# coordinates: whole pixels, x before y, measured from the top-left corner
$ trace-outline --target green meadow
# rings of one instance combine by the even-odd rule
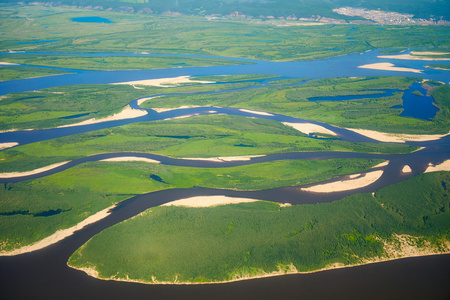
[[[83,164],[53,175],[23,182],[6,184],[0,191],[2,202],[0,209],[0,250],[7,251],[37,242],[59,230],[71,227],[99,211],[135,195],[172,188],[191,188],[195,186],[241,190],[259,190],[294,185],[300,185],[328,179],[341,175],[361,172],[381,162],[383,160],[347,159],[334,159],[315,161],[293,160],[279,161],[227,168],[198,168],[180,167],[138,162],[95,162]],[[157,175],[163,182],[152,179],[150,175]]]
[[[276,121],[233,116],[211,115],[213,116],[201,116],[185,119],[139,123],[85,133],[28,144],[0,151],[0,168],[3,172],[28,171],[56,163],[99,153],[116,152],[136,152],[160,154],[176,158],[257,155],[279,153],[321,151],[346,151],[372,153],[403,154],[416,150],[417,148],[402,144],[384,143],[355,143],[332,139],[317,139],[311,138],[289,126],[284,125]]]
[[[445,188],[450,182],[449,172],[421,174],[404,182],[381,189],[373,194],[356,194],[331,203],[282,207],[278,204],[269,202],[255,202],[203,208],[173,207],[155,207],[133,218],[104,230],[76,251],[69,260],[69,265],[77,268],[84,267],[96,269],[100,278],[134,280],[152,283],[164,282],[175,283],[219,282],[273,273],[282,274],[295,271],[304,272],[316,271],[336,264],[349,266],[375,260],[393,258],[393,254],[385,250],[384,243],[390,243],[401,249],[397,235],[406,235],[407,243],[422,249],[445,252],[450,238],[449,225],[449,191]]]

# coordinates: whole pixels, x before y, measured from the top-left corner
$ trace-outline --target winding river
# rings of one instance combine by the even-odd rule
[[[160,155],[137,153],[116,153],[98,154],[75,160],[63,166],[38,174],[10,179],[0,179],[1,183],[22,181],[52,174],[85,162],[115,157],[135,156],[153,159],[169,165],[199,167],[227,167],[286,159],[375,158],[382,158],[390,161],[380,179],[368,186],[356,190],[323,194],[309,193],[301,190],[301,186],[249,192],[200,188],[167,190],[137,196],[120,203],[109,216],[76,232],[71,236],[42,250],[10,257],[0,257],[0,282],[2,293],[8,299],[46,298],[77,299],[122,299],[126,298],[141,299],[378,299],[447,299],[450,295],[448,280],[450,276],[450,254],[406,259],[314,273],[290,275],[211,285],[153,285],[99,280],[88,276],[84,273],[67,267],[66,262],[72,253],[93,236],[104,229],[129,218],[151,207],[186,197],[202,195],[224,195],[298,204],[328,202],[337,200],[347,195],[359,192],[371,192],[424,172],[429,163],[438,164],[450,158],[450,135],[439,140],[424,142],[407,142],[407,144],[426,148],[406,155],[389,155],[343,152],[313,152],[274,154],[243,161],[221,162],[176,159]],[[71,84],[114,83],[127,81],[192,75],[273,74],[291,78],[315,78],[353,76],[411,76],[450,82],[450,71],[427,69],[423,61],[402,61],[378,58],[377,50],[360,54],[356,54],[316,61],[302,62],[266,62],[244,60],[253,64],[217,67],[178,68],[158,70],[114,71],[76,71],[70,74],[4,82],[0,82],[0,94],[22,91],[26,91]],[[324,123],[307,121],[279,114],[261,115],[233,108],[219,107],[196,107],[158,113],[150,109],[145,117],[80,126],[42,130],[0,133],[0,143],[17,141],[20,145],[137,122],[161,120],[181,116],[211,114],[211,110],[226,114],[271,119],[281,122],[314,123],[336,132],[342,140],[357,142],[377,142],[362,135]],[[404,67],[425,70],[421,73],[383,71],[356,68],[361,65],[382,62],[389,62]],[[402,167],[409,164],[412,173],[401,173]],[[129,104],[136,109],[137,103],[135,99]]]

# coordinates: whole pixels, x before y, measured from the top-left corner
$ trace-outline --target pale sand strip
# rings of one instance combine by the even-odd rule
[[[382,167],[384,167],[388,165],[390,161],[388,160],[386,160],[386,161],[377,165],[373,167],[372,168],[372,169]]]
[[[450,54],[450,52],[447,53],[443,52],[425,52],[411,51],[411,54],[414,55],[446,55]]]
[[[177,108],[153,108],[151,109],[159,113],[163,112],[170,111],[178,109],[195,108],[200,107],[202,106],[194,105],[187,105],[185,106],[181,106]]]
[[[257,111],[246,109],[239,109],[240,111],[254,114],[261,115],[269,116],[273,116],[275,115],[265,112],[261,111]]]
[[[19,65],[19,64],[7,62],[0,62],[0,65]]]
[[[285,125],[292,127],[297,130],[306,134],[316,133],[320,133],[332,135],[336,135],[336,133],[323,127],[322,126],[310,123],[297,123],[281,122]]]
[[[399,235],[394,233],[391,240],[380,240],[383,242],[384,254],[380,257],[374,257],[370,259],[365,259],[358,263],[347,265],[338,262],[329,264],[323,268],[311,271],[303,272],[298,271],[296,267],[291,263],[286,270],[282,270],[279,266],[277,271],[267,272],[261,269],[258,275],[240,274],[235,274],[231,280],[204,282],[179,282],[177,276],[174,279],[174,281],[158,281],[156,277],[152,276],[152,281],[148,281],[136,279],[131,279],[127,274],[125,278],[121,278],[117,275],[109,278],[100,278],[95,266],[87,267],[75,267],[68,265],[71,268],[83,271],[90,276],[103,280],[110,280],[128,282],[133,282],[147,284],[161,284],[174,285],[181,284],[185,285],[210,284],[220,284],[252,279],[263,278],[293,274],[310,274],[335,269],[355,267],[363,265],[371,264],[413,257],[420,257],[434,255],[446,254],[450,253],[450,244],[447,240],[442,250],[425,240],[425,247],[418,247],[419,242],[424,243],[422,238],[410,236],[405,234]]]
[[[391,63],[376,63],[372,64],[368,64],[360,66],[357,67],[359,68],[372,69],[376,70],[395,71],[405,72],[422,73],[423,70],[409,68],[399,67],[395,67],[395,65]]]
[[[100,119],[91,119],[83,121],[78,123],[65,125],[57,127],[58,128],[69,127],[87,125],[95,124],[104,122],[135,118],[143,116],[148,114],[148,112],[144,110],[136,109],[132,109],[128,104],[122,111],[114,115]]]
[[[438,165],[434,165],[430,163],[428,167],[425,171],[425,173],[431,172],[444,171],[450,171],[450,160],[447,160],[442,163]]]
[[[235,156],[223,157],[203,158],[182,158],[180,159],[187,160],[195,160],[208,161],[221,162],[240,161],[248,161],[256,157],[262,157],[266,155],[249,155],[247,156]]]
[[[96,222],[106,217],[112,212],[109,211],[117,205],[115,204],[89,217],[83,221],[74,226],[67,229],[57,231],[50,236],[42,240],[31,245],[22,247],[18,249],[9,252],[1,251],[0,256],[11,256],[33,251],[39,250],[56,243],[71,235],[76,231],[81,229],[88,225]]]
[[[4,149],[13,147],[19,145],[19,143],[15,142],[11,142],[7,143],[0,143],[0,149]]]
[[[44,172],[58,167],[66,164],[70,162],[71,161],[64,161],[66,162],[62,162],[54,164],[44,167],[36,169],[31,171],[25,172],[16,172],[4,173],[0,173],[0,178],[10,178],[21,177],[38,174]]]
[[[140,99],[137,101],[137,105],[139,106],[146,101],[152,99],[157,98],[162,96],[156,96],[154,97],[149,97]]]
[[[391,142],[404,143],[407,141],[426,141],[437,140],[450,134],[450,132],[444,135],[423,135],[403,134],[387,133],[370,130],[363,129],[359,129],[345,128],[346,129],[368,137],[382,142]]]
[[[215,196],[199,196],[182,199],[166,203],[160,206],[175,206],[198,207],[207,207],[223,205],[231,204],[244,203],[259,201],[254,199],[244,198],[239,198],[229,197],[221,195]]]
[[[114,84],[118,84],[139,85],[152,86],[163,87],[167,87],[171,85],[181,84],[186,83],[213,83],[215,82],[206,81],[202,81],[192,80],[191,81],[190,76],[178,76],[180,77],[166,78],[153,79],[145,80],[131,81],[127,82],[113,83]]]
[[[441,61],[450,60],[450,58],[441,58],[425,57],[421,55],[402,54],[400,55],[390,55],[378,56],[378,58],[396,59],[409,60],[415,60],[434,61]]]
[[[402,170],[402,173],[411,173],[412,171],[411,167],[409,165],[405,165]]]
[[[155,163],[159,164],[160,162],[160,161],[142,157],[138,157],[129,156],[125,157],[120,157],[110,158],[101,160],[99,161],[108,162],[122,162],[127,161],[125,162],[132,161],[140,161],[150,163]]]
[[[366,173],[365,176],[359,177],[355,179],[340,181],[317,185],[306,188],[302,188],[301,190],[309,192],[320,193],[325,193],[346,191],[361,188],[367,186],[371,184],[380,178],[384,171],[378,170],[380,171],[374,171]]]
[[[175,117],[163,119],[166,120],[174,120],[188,118],[193,117],[199,115],[197,114],[189,114],[191,115],[186,115]]]

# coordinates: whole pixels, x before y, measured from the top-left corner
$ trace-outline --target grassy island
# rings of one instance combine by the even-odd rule
[[[417,255],[448,252],[450,239],[449,191],[443,186],[450,184],[450,174],[445,172],[421,175],[404,182],[380,190],[373,194],[357,194],[333,203],[281,207],[277,204],[268,202],[255,202],[203,208],[175,207],[157,207],[100,233],[75,252],[69,261],[70,266],[86,270],[100,278],[136,281],[150,283],[193,283],[230,281],[260,276],[313,271],[341,266],[347,266],[402,257],[408,251]]]

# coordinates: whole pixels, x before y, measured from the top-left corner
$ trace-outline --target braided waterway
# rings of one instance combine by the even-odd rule
[[[75,160],[46,172],[23,177],[0,179],[2,183],[22,181],[49,175],[88,161],[96,161],[116,157],[134,156],[156,160],[169,165],[197,167],[227,167],[286,159],[375,158],[389,159],[389,165],[379,168],[384,171],[382,176],[372,184],[355,190],[330,193],[310,193],[303,190],[301,186],[280,188],[261,191],[237,191],[200,188],[167,190],[137,196],[121,202],[107,217],[78,231],[61,241],[41,250],[10,257],[0,257],[0,284],[3,296],[8,299],[47,298],[76,299],[121,299],[125,298],[142,299],[362,299],[447,299],[450,295],[448,280],[450,276],[450,255],[441,255],[404,259],[349,268],[331,270],[309,274],[302,274],[256,279],[216,285],[147,285],[132,283],[99,280],[88,276],[84,273],[67,267],[67,260],[74,251],[96,234],[151,207],[187,197],[210,195],[222,195],[296,204],[318,203],[334,201],[354,193],[374,191],[424,172],[430,163],[436,165],[450,158],[450,136],[438,140],[422,142],[407,142],[407,144],[426,148],[406,155],[387,155],[343,152],[289,153],[256,157],[246,161],[220,162],[176,159],[154,154],[132,153],[110,153],[94,155]],[[71,84],[94,83],[108,83],[162,77],[172,77],[184,75],[253,74],[274,74],[291,77],[321,78],[325,77],[386,75],[411,76],[411,73],[361,69],[356,66],[378,61],[375,51],[312,62],[283,63],[257,62],[251,65],[199,68],[181,68],[157,70],[103,72],[79,72],[72,74],[0,83],[1,94]],[[174,110],[158,113],[149,109],[147,115],[132,119],[113,121],[89,125],[31,131],[0,133],[0,143],[13,142],[24,144],[137,122],[160,120],[188,115],[210,114],[211,110],[221,113],[276,120],[282,122],[317,124],[335,132],[343,140],[357,142],[377,142],[371,139],[348,130],[317,122],[311,122],[277,114],[257,114],[235,108],[201,107]],[[413,76],[449,82],[450,78],[449,71],[428,70]],[[424,62],[408,61],[403,63],[412,68],[420,68]],[[412,169],[409,173],[401,172],[406,164]],[[138,103],[131,102],[132,107]]]

